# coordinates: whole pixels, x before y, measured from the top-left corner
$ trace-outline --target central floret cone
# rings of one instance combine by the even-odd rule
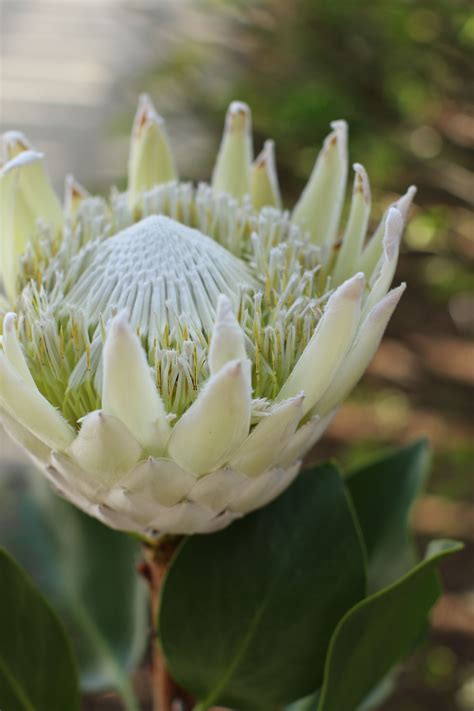
[[[212,239],[199,231],[162,215],[153,215],[144,219],[98,245],[91,262],[66,297],[67,306],[82,308],[90,324],[96,324],[100,317],[105,323],[117,311],[126,310],[131,326],[144,338],[151,340],[162,336],[165,329],[174,330],[185,321],[188,326],[201,330],[209,336],[215,319],[219,294],[227,296],[233,307],[237,308],[241,289],[258,285],[245,264]]]

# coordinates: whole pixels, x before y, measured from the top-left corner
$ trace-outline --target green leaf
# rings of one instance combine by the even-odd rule
[[[337,470],[329,464],[300,475],[292,486],[275,502],[212,536],[195,536],[184,541],[170,567],[163,586],[159,624],[161,642],[172,676],[202,702],[201,709],[217,704],[240,709],[271,709],[311,692],[321,683],[325,657],[330,637],[341,615],[365,594],[365,556],[358,526],[352,514],[352,506]]]
[[[18,565],[4,550],[0,548],[0,708],[9,711],[74,711],[79,708],[79,695],[77,675],[70,646],[61,623],[51,608]]]
[[[399,671],[399,667],[394,667],[369,693],[364,699],[362,703],[358,705],[356,711],[372,711],[372,709],[378,709],[383,702],[392,694],[396,686],[397,675]]]
[[[409,530],[408,522],[410,511],[415,500],[420,494],[425,481],[429,456],[429,449],[426,441],[421,440],[402,448],[359,469],[350,475],[346,480],[359,520],[368,552],[368,582],[370,591],[375,591],[392,583],[412,568],[416,561],[415,551]]]
[[[361,705],[358,705],[356,711],[369,711],[379,707],[382,702],[388,697],[393,690],[396,682],[396,670],[389,672],[364,699]],[[320,697],[319,691],[314,694],[291,704],[286,707],[285,711],[318,711],[318,705]]]
[[[297,701],[285,707],[285,711],[317,711],[318,708],[319,692],[313,694]]]
[[[57,497],[38,472],[18,466],[8,467],[4,465],[0,473],[0,542],[24,566],[40,589],[58,612],[70,636],[79,665],[82,688],[89,691],[114,688],[121,694],[130,709],[137,708],[126,674],[138,664],[143,655],[147,638],[147,606],[145,585],[135,570],[140,555],[139,544],[126,535],[109,529]]]
[[[442,558],[460,549],[462,545],[449,541],[439,541],[430,545],[426,559],[413,568],[408,574],[395,583],[360,602],[343,617],[333,635],[327,658],[318,711],[353,711],[357,706],[397,662],[409,654],[425,629],[428,613],[440,594],[440,588],[436,566]]]

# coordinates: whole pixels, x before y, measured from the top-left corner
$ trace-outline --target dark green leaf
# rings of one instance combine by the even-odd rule
[[[365,697],[363,701],[354,711],[370,711],[378,707],[390,694],[393,690],[396,680],[396,673],[392,671],[384,677],[370,693]],[[314,694],[298,701],[286,707],[285,711],[318,711],[318,705],[320,697],[319,691]]]
[[[448,541],[439,541],[430,546],[427,557],[400,580],[359,603],[343,617],[333,635],[327,658],[318,711],[353,711],[356,707],[397,662],[409,654],[423,632],[427,622],[427,615],[440,594],[440,587],[436,567],[441,558],[460,549],[460,544]]]
[[[127,681],[127,672],[139,662],[143,655],[147,634],[147,612],[145,587],[136,571],[140,545],[126,535],[112,531],[60,499],[52,492],[39,473],[17,466],[7,468],[5,464],[0,473],[0,541],[28,571],[35,582],[60,615],[71,638],[79,664],[82,688],[89,690],[96,690],[112,687],[116,688],[133,708],[132,693]]]
[[[313,694],[297,701],[285,707],[285,711],[317,711],[318,708],[319,692]]]
[[[374,709],[378,709],[383,702],[391,695],[395,688],[396,684],[397,676],[399,669],[395,667],[374,687],[364,699],[362,703],[358,705],[356,711],[371,711]]]
[[[218,703],[240,709],[270,709],[312,692],[320,683],[329,639],[337,623],[346,610],[363,596],[365,588],[364,554],[357,524],[352,515],[352,507],[338,473],[332,466],[326,465],[300,475],[292,486],[275,502],[212,536],[197,536],[185,540],[171,565],[163,587],[160,617],[160,638],[173,676],[203,702],[202,709]]]
[[[4,550],[0,550],[0,709],[7,711],[72,711],[79,708],[79,696],[77,675],[70,647],[62,625],[51,608],[18,565]]]
[[[408,525],[408,520],[412,505],[421,492],[425,480],[429,455],[429,450],[426,441],[419,441],[402,448],[359,469],[350,475],[346,482],[353,500],[364,537],[368,554],[368,578],[370,591],[375,591],[393,582],[415,565],[416,559]]]

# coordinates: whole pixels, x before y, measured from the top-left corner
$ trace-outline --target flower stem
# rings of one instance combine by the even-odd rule
[[[151,681],[153,704],[153,711],[191,711],[194,705],[192,698],[174,681],[169,672],[157,637],[160,596],[161,588],[166,571],[181,538],[176,536],[162,537],[155,545],[144,544],[144,560],[139,570],[149,583],[152,626],[152,658]]]

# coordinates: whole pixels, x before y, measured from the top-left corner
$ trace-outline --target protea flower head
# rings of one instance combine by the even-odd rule
[[[0,415],[7,430],[36,460],[59,493],[110,526],[151,537],[161,533],[195,533],[216,530],[276,497],[296,476],[303,456],[317,442],[339,405],[359,379],[374,354],[405,285],[389,291],[396,266],[402,229],[414,191],[413,187],[388,210],[372,237],[365,243],[371,198],[365,169],[356,163],[351,205],[346,227],[339,231],[348,171],[346,123],[334,121],[307,185],[293,211],[282,210],[271,140],[253,162],[249,107],[236,101],[230,106],[211,184],[180,183],[163,122],[146,96],[141,98],[133,129],[126,194],[113,190],[108,200],[91,196],[71,178],[67,179],[63,210],[46,177],[42,157],[19,132],[3,136],[4,163],[1,172],[1,269],[8,305],[4,313],[0,371]]]

